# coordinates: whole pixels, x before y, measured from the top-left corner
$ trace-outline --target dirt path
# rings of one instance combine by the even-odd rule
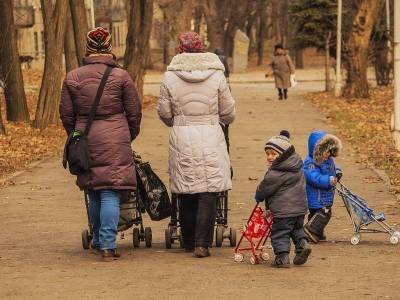
[[[329,242],[314,246],[309,263],[303,267],[294,267],[288,270],[276,270],[265,264],[254,266],[247,263],[233,263],[231,247],[212,248],[212,257],[201,260],[193,258],[179,249],[165,250],[163,234],[168,221],[147,223],[152,226],[154,245],[151,249],[142,248],[131,250],[131,235],[127,235],[125,240],[119,240],[119,247],[124,258],[114,263],[100,263],[97,257],[82,250],[79,232],[87,225],[82,195],[74,185],[74,179],[63,170],[59,158],[46,162],[18,177],[15,185],[1,190],[0,202],[0,299],[128,299],[273,299],[400,299],[398,289],[400,282],[400,246],[390,245],[386,235],[368,236],[357,246],[350,245],[351,227],[340,199],[336,198],[333,217],[327,231]],[[315,90],[321,88],[321,83],[304,83],[301,88],[291,93],[291,99],[286,102],[277,102],[272,84],[233,84],[238,114],[236,123],[231,127],[232,161],[235,173],[234,188],[230,195],[230,224],[240,228],[254,204],[253,195],[257,182],[248,178],[262,178],[265,170],[263,147],[265,139],[283,129],[290,129],[296,149],[305,156],[307,134],[314,128],[331,129],[316,110],[302,100],[301,94],[306,90]],[[373,172],[355,163],[357,157],[351,157],[346,150],[343,159],[337,160],[345,174],[344,180],[355,191],[362,194],[377,211],[385,210],[390,224],[400,223],[399,205],[384,185]],[[168,129],[162,126],[157,117],[153,107],[144,112],[143,131],[135,147],[153,166],[166,182]],[[147,92],[158,93],[158,87],[154,84],[147,87]]]

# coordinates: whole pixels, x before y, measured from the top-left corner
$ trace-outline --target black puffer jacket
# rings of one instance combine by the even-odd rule
[[[257,188],[256,195],[257,198],[262,198],[266,200],[266,204],[276,218],[296,217],[295,216],[305,215],[307,210],[306,189],[306,184],[303,169],[303,162],[300,156],[295,151],[293,145],[275,161],[267,172],[264,178]]]

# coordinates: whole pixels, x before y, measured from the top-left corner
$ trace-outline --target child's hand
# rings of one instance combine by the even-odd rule
[[[337,181],[336,177],[332,176],[330,176],[330,183],[332,186],[336,186],[337,182]]]

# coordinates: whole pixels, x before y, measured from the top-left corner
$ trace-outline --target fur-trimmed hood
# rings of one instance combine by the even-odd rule
[[[216,54],[209,52],[204,53],[184,53],[174,56],[170,64],[167,68],[167,71],[181,71],[188,72],[197,71],[218,70],[225,71],[224,65],[221,62],[219,58]]]
[[[309,137],[308,144],[309,156],[312,157],[315,164],[320,165],[324,162],[323,155],[324,152],[329,151],[333,157],[338,156],[342,150],[342,144],[339,138],[331,134],[327,134],[327,133],[321,130],[322,131],[315,131],[311,133]]]

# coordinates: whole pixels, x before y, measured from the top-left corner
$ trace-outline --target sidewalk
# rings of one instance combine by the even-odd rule
[[[61,158],[57,157],[17,177],[15,185],[3,189],[0,199],[0,278],[0,299],[222,299],[353,299],[398,299],[400,266],[399,247],[391,245],[387,235],[364,235],[359,245],[353,247],[349,241],[352,235],[351,224],[340,198],[336,197],[332,219],[327,229],[328,242],[313,246],[313,252],[306,266],[284,270],[271,268],[268,263],[253,266],[247,261],[238,264],[233,261],[233,249],[225,245],[221,248],[212,248],[212,257],[199,260],[184,252],[175,244],[171,250],[164,249],[164,231],[169,221],[151,222],[145,217],[145,226],[151,226],[153,231],[153,248],[132,249],[132,235],[127,232],[124,239],[117,239],[123,259],[113,263],[101,263],[98,257],[82,250],[81,241],[81,230],[88,227],[82,194],[74,184],[75,178],[61,167]],[[254,192],[266,169],[263,148],[266,139],[284,129],[291,131],[293,143],[300,154],[305,157],[307,137],[311,130],[319,128],[335,132],[325,121],[325,117],[302,98],[304,92],[323,89],[323,82],[306,82],[295,89],[289,90],[289,101],[278,101],[273,84],[231,84],[237,105],[237,118],[230,128],[231,142],[231,158],[234,171],[233,189],[229,194],[229,225],[240,229],[254,205]],[[361,194],[377,212],[385,211],[389,223],[400,225],[399,204],[374,172],[357,163],[357,157],[351,156],[346,144],[344,154],[337,162],[344,171],[343,181],[355,192]],[[169,129],[160,123],[154,107],[150,107],[143,112],[143,122],[140,136],[133,146],[161,177],[164,182],[168,182],[167,170]],[[155,85],[146,85],[146,91],[157,94],[159,88]]]

